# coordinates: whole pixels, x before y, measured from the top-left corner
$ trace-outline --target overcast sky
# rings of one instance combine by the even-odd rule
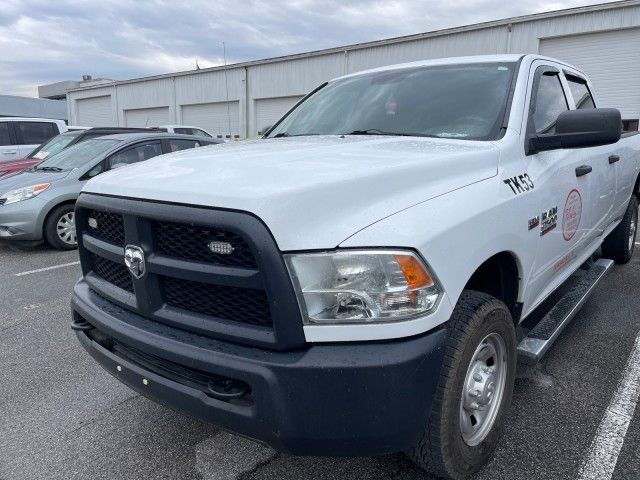
[[[398,36],[520,15],[603,2],[584,0],[458,0],[453,1],[387,0],[345,0],[341,1],[283,0],[256,1],[208,0],[135,1],[115,0],[0,0],[0,94],[37,95],[37,85],[80,78],[82,74],[115,79],[122,79],[192,69],[197,59],[201,67],[222,65],[222,41],[226,42],[228,63],[264,58]]]

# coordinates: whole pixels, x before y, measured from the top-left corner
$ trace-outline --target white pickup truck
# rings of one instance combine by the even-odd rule
[[[456,58],[391,66],[346,76],[323,84],[292,109],[260,140],[184,151],[98,176],[87,184],[77,203],[76,219],[83,276],[73,291],[73,326],[82,345],[112,375],[148,397],[293,454],[352,456],[405,451],[420,465],[445,478],[468,478],[486,463],[508,418],[517,361],[536,362],[541,358],[614,262],[627,263],[634,249],[639,196],[640,136],[622,134],[619,110],[601,109],[586,75],[570,65],[534,54]]]

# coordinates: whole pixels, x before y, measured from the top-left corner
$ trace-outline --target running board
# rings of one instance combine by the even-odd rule
[[[518,347],[518,357],[520,362],[527,364],[536,364],[542,358],[593,292],[600,281],[614,265],[614,260],[600,258],[594,262],[587,272],[551,309],[520,343]]]

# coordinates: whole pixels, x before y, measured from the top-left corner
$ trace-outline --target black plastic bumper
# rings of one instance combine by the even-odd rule
[[[78,331],[77,336],[83,346],[107,371],[138,392],[158,402],[218,425],[223,428],[265,442],[280,450],[299,455],[326,455],[345,456],[383,454],[402,451],[416,442],[424,428],[438,380],[446,338],[444,330],[400,341],[313,345],[306,349],[288,352],[269,351],[214,340],[175,329],[146,319],[114,305],[95,294],[82,280],[75,287],[72,305],[76,322],[80,317],[114,341],[150,356],[203,372],[239,380],[251,386],[252,404],[242,405],[213,398],[201,390],[157,374],[93,340],[85,331]]]

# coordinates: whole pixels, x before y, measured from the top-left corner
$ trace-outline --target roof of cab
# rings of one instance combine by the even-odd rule
[[[520,54],[500,54],[498,55],[483,55],[471,56],[451,57],[417,61],[380,67],[357,72],[339,77],[332,80],[332,81],[370,73],[389,71],[410,68],[446,65],[468,64],[477,63],[516,62],[528,55]]]

